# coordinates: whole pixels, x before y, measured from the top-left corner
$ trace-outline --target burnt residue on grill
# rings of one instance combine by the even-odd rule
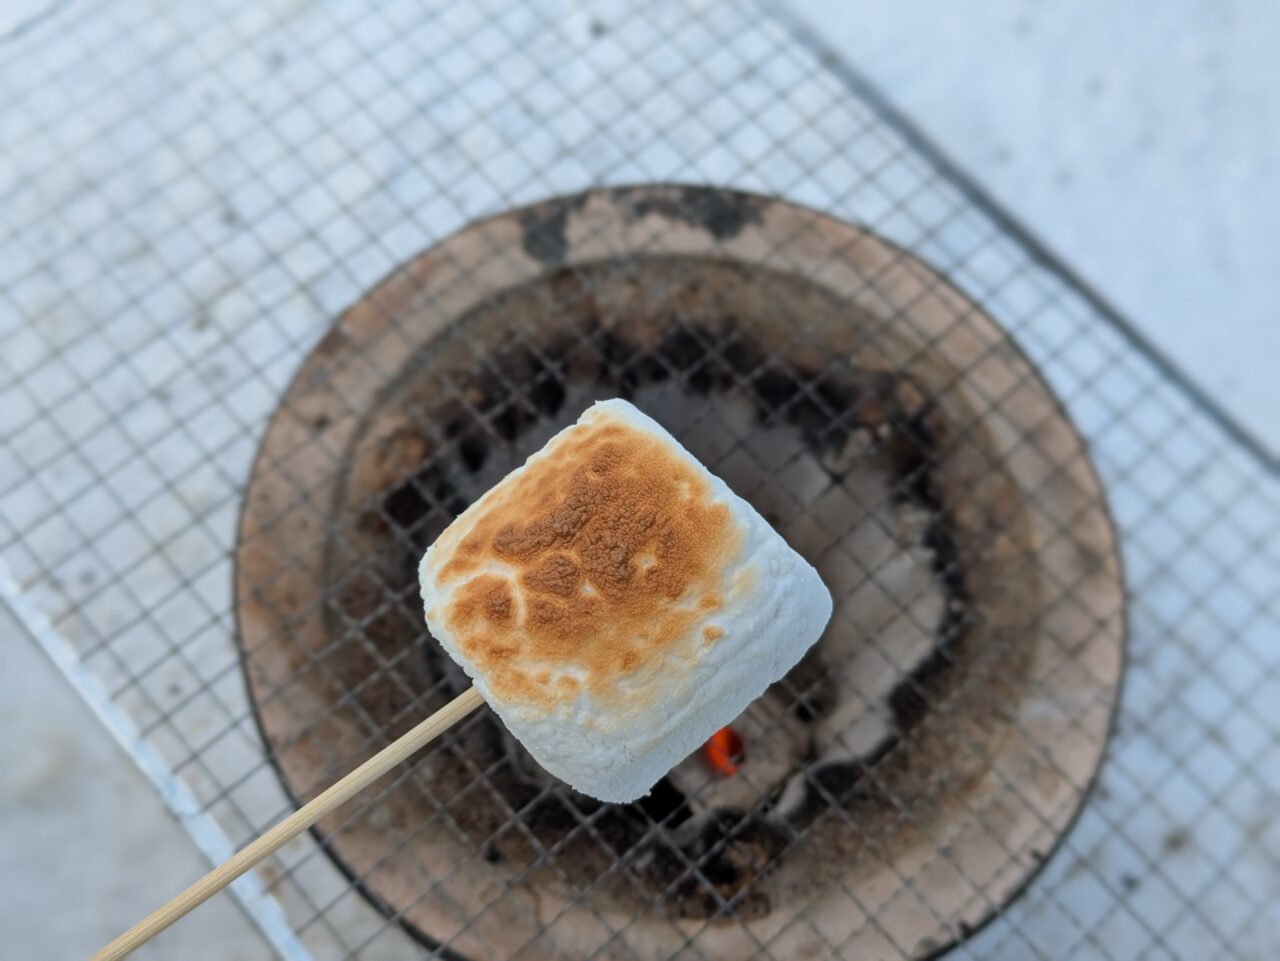
[[[658,190],[648,189],[632,193],[624,189],[618,192],[620,206],[636,219],[652,214],[704,231],[717,241],[729,240],[741,233],[747,225],[760,223],[767,201],[762,197],[728,190],[673,186]],[[564,260],[570,244],[567,232],[571,214],[585,204],[589,194],[549,200],[526,208],[518,214],[522,248],[528,256],[548,266],[558,265]]]
[[[525,209],[519,216],[522,248],[529,256],[545,264],[553,265],[563,261],[569,245],[566,230],[570,213],[581,207],[586,199],[586,194],[575,197],[554,199]]]
[[[638,218],[655,212],[667,219],[705,230],[717,240],[722,241],[736,237],[748,224],[760,222],[767,202],[764,197],[728,190],[722,190],[699,187],[670,187],[663,191],[645,190],[630,198],[626,191],[621,192],[621,203],[631,209]]]

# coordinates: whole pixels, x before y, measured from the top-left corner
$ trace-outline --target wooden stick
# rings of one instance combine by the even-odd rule
[[[483,700],[475,688],[470,688],[254,841],[95,954],[90,961],[115,961],[124,957],[226,886],[266,857],[350,799],[372,782],[398,765],[482,704]]]

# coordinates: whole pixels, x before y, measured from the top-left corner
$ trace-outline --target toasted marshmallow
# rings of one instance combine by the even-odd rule
[[[793,667],[823,631],[833,609],[829,593],[816,573],[753,508],[698,462],[663,428],[624,400],[597,403],[459,516],[426,552],[419,571],[427,623],[432,633],[510,730],[547,771],[584,793],[614,803],[634,800]]]

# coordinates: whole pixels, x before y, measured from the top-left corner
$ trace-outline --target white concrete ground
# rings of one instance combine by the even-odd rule
[[[205,866],[183,829],[173,820],[157,794],[7,610],[0,605],[0,773],[0,836],[0,928],[14,957],[51,959],[84,958],[204,872]],[[264,961],[274,955],[230,899],[222,896],[170,932],[163,947],[152,943],[135,954],[139,961],[181,958],[188,961]]]
[[[954,4],[920,0],[787,0],[787,5],[884,92],[953,158],[1110,301],[1207,391],[1276,451],[1280,448],[1280,380],[1274,373],[1280,358],[1280,242],[1280,191],[1273,171],[1280,169],[1280,75],[1274,59],[1280,47],[1280,8],[1266,0],[1115,3],[1105,0],[1052,4],[1021,0]]]

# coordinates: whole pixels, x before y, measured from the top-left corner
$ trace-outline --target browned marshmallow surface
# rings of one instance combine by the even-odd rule
[[[713,626],[697,627],[723,603],[719,590],[723,573],[738,552],[741,542],[724,501],[713,501],[707,479],[657,438],[612,417],[596,417],[573,426],[511,482],[496,488],[472,508],[476,518],[463,532],[446,531],[434,549],[449,557],[435,579],[440,591],[453,591],[444,611],[434,611],[455,635],[457,646],[485,674],[492,693],[513,704],[548,707],[585,689],[597,699],[608,699],[626,676],[655,668],[665,653],[713,644],[723,632]]]

